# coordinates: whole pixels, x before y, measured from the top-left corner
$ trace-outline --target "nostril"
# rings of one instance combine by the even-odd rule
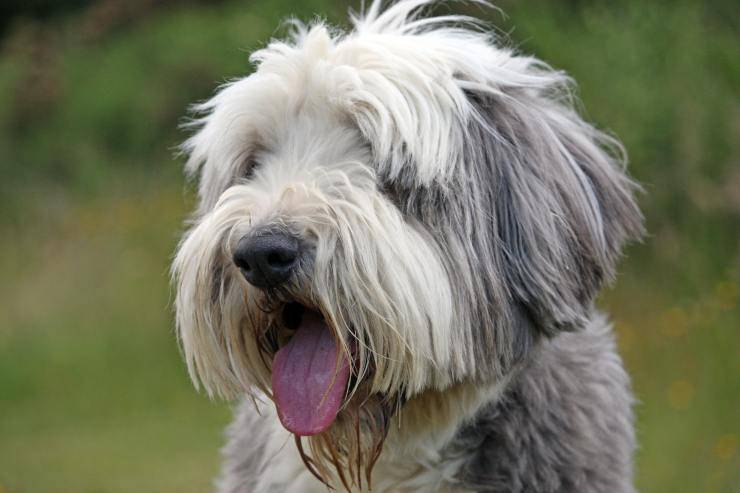
[[[233,255],[233,261],[236,266],[243,271],[247,271],[251,270],[251,266],[248,259],[248,256],[241,244],[239,246]]]
[[[287,267],[293,264],[296,258],[295,252],[289,251],[276,251],[274,252],[270,252],[267,256],[267,262],[270,266],[279,267]]]

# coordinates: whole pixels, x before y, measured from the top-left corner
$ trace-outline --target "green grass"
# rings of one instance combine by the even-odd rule
[[[13,276],[2,283],[3,330],[0,335],[0,482],[9,492],[70,491],[204,491],[217,469],[217,450],[221,441],[221,430],[229,414],[225,405],[215,405],[193,392],[174,341],[168,299],[167,263],[183,213],[183,197],[178,184],[158,183],[137,191],[112,189],[113,196],[68,204],[64,212],[28,231],[23,228],[3,240],[0,252],[14,267]]]
[[[154,10],[132,23],[92,36],[84,13],[43,25],[17,23],[3,42],[0,54],[0,275],[0,492],[206,492],[218,467],[218,450],[229,415],[228,404],[210,402],[191,388],[172,330],[168,265],[191,200],[171,151],[184,135],[176,129],[187,104],[207,97],[216,84],[248,70],[247,53],[274,34],[278,19],[292,12],[305,19],[317,11],[339,20],[345,5],[323,0],[301,2],[279,1],[193,5]],[[740,380],[740,60],[737,56],[737,8],[730,2],[654,1],[621,0],[609,3],[585,0],[555,1],[500,2],[510,19],[493,18],[519,47],[569,71],[578,80],[589,117],[620,136],[631,153],[631,171],[647,188],[642,201],[651,234],[644,244],[631,247],[615,287],[600,300],[615,321],[620,345],[638,397],[637,485],[642,492],[740,492],[739,424]]]

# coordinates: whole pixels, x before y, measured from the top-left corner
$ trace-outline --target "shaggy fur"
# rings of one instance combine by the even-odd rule
[[[354,19],[352,32],[336,33],[319,22],[306,27],[298,23],[288,41],[274,41],[252,56],[256,72],[224,87],[209,101],[197,107],[196,133],[185,144],[188,172],[199,179],[199,207],[173,261],[178,333],[192,379],[212,396],[245,399],[230,430],[219,492],[238,493],[325,491],[328,485],[353,491],[424,492],[630,492],[633,439],[629,382],[616,353],[608,324],[593,308],[593,299],[604,282],[610,280],[624,243],[643,233],[620,143],[583,121],[573,107],[569,78],[538,60],[503,48],[472,19],[460,16],[422,17],[431,0],[403,0],[383,10],[380,0]],[[352,379],[336,422],[322,434],[294,441],[278,421],[271,400],[272,356],[290,338],[280,317],[287,305],[297,303],[321,313],[351,364]],[[239,239],[277,229],[299,239],[304,254],[286,286],[265,290],[249,285],[231,260]]]

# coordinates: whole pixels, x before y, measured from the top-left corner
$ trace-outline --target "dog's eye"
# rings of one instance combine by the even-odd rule
[[[243,181],[247,181],[251,179],[254,175],[255,171],[260,165],[260,163],[256,156],[252,152],[249,156],[242,160],[240,164],[236,170],[233,178],[235,182]]]
[[[254,159],[250,158],[243,164],[240,170],[239,176],[238,178],[245,180],[249,180],[254,174],[255,170],[259,163]]]
[[[264,160],[265,154],[268,150],[259,144],[253,144],[247,152],[246,150],[234,177],[235,179],[244,181],[249,180],[253,177],[255,171],[261,164]]]

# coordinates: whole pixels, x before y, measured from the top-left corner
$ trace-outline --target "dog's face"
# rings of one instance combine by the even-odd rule
[[[289,42],[275,42],[252,56],[258,67],[252,75],[228,85],[199,109],[205,114],[195,135],[186,144],[189,171],[199,178],[199,208],[173,262],[178,330],[191,374],[209,393],[232,397],[260,390],[275,400],[282,423],[298,436],[327,434],[367,411],[363,424],[380,429],[394,408],[425,389],[442,390],[457,382],[486,382],[504,377],[541,336],[578,328],[586,321],[595,292],[610,275],[624,240],[640,233],[641,221],[615,142],[582,121],[569,105],[567,78],[538,61],[494,46],[486,35],[446,25],[447,19],[415,20],[414,13],[423,1],[404,1],[380,14],[377,1],[349,34],[334,37],[321,25],[298,29]]]

